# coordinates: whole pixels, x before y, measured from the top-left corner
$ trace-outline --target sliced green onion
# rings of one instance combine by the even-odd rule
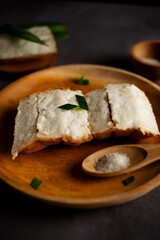
[[[38,189],[42,182],[42,181],[36,178],[34,178],[31,183],[30,185],[36,190]]]
[[[123,184],[126,185],[130,184],[131,182],[135,181],[135,176],[132,176],[128,178],[124,180],[123,179]]]
[[[81,74],[81,77],[78,83],[80,85],[89,85],[90,84],[89,80],[85,79],[84,78],[84,74]]]
[[[64,105],[57,107],[59,108],[67,110],[71,110],[75,108],[80,109],[89,110],[87,103],[84,97],[84,96],[79,95],[75,95],[78,103],[79,105],[70,104],[68,103],[69,104],[64,104]]]
[[[71,104],[64,104],[64,105],[57,107],[59,108],[67,110],[69,110],[79,107],[79,106]]]
[[[22,39],[33,42],[44,45],[46,45],[45,42],[44,42],[39,38],[38,37],[27,30],[20,27],[8,24],[4,24],[6,25],[1,25],[0,28],[0,34],[6,34],[10,36]]]
[[[54,37],[56,41],[61,40],[67,39],[69,36],[68,32],[67,31],[66,26],[62,23],[49,23],[47,22],[43,23],[33,23],[23,24],[15,25],[24,29],[28,29],[32,27],[43,26],[48,26],[54,36]]]
[[[82,109],[89,110],[89,108],[87,103],[84,97],[85,96],[77,95],[76,94],[76,98],[78,102],[80,108]]]
[[[45,45],[46,45],[46,43],[32,33],[28,31],[29,28],[39,26],[48,26],[54,36],[55,40],[62,40],[68,38],[68,33],[64,24],[60,23],[29,23],[27,24],[15,24],[17,25],[6,24],[0,25],[0,34],[6,34],[10,36],[22,39],[40,44]]]

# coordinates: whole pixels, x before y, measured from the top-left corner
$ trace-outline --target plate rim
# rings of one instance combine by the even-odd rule
[[[1,90],[0,91],[0,95],[9,88],[9,87],[14,85],[22,81],[27,77],[32,75],[36,75],[40,73],[40,72],[44,72],[50,70],[54,70],[62,68],[73,67],[93,67],[93,66],[97,68],[105,69],[109,69],[110,70],[115,71],[126,74],[132,75],[134,77],[138,78],[144,82],[151,84],[153,87],[160,91],[160,85],[159,87],[156,83],[149,79],[138,74],[125,69],[119,68],[114,67],[105,65],[91,64],[78,64],[74,63],[76,64],[72,64],[60,65],[51,67],[36,71],[23,76],[12,82],[5,87]]]
[[[31,198],[36,199],[40,201],[48,204],[62,207],[77,208],[83,209],[84,208],[93,208],[106,207],[123,204],[134,200],[137,199],[153,190],[159,186],[160,184],[160,173],[159,173],[154,177],[139,186],[132,189],[130,189],[126,191],[117,193],[109,196],[94,198],[71,198],[61,197],[51,196],[48,194],[44,194],[33,189],[28,189],[23,186],[19,186],[19,184],[17,184],[9,179],[6,175],[1,172],[0,173],[0,178],[7,184],[14,189]]]

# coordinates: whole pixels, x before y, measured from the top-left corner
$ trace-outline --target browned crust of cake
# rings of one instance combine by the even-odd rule
[[[145,130],[140,129],[142,128],[128,128],[124,130],[120,129],[118,129],[115,127],[111,130],[113,130],[113,136],[116,137],[122,137],[129,136],[136,139],[141,139],[149,137],[155,137],[160,135],[160,134],[158,134]]]
[[[77,140],[72,138],[72,137],[63,136],[62,141],[65,145],[73,145],[74,146],[79,145],[83,143],[91,141],[93,138],[94,137],[90,134],[89,133],[88,138],[82,138]]]
[[[93,137],[94,138],[100,140],[104,140],[102,139],[108,138],[112,136],[113,129],[111,127],[110,129],[100,132],[96,133],[92,133]]]
[[[93,138],[91,134],[90,134],[87,139],[85,138],[81,138],[81,140],[76,140],[70,137],[55,138],[56,139],[52,138],[43,138],[39,137],[26,146],[23,147],[18,150],[18,153],[22,152],[26,153],[30,153],[38,151],[45,148],[50,145],[56,145],[61,143],[62,142],[66,145],[71,145],[76,146],[82,144],[82,143],[91,141]],[[14,155],[14,151],[12,154],[12,159],[15,159]]]

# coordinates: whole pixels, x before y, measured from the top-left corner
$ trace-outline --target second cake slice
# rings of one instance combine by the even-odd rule
[[[153,111],[151,104],[148,99],[144,92],[133,84],[124,83],[122,84],[110,84],[105,86],[106,91],[108,96],[108,101],[110,106],[111,116],[114,125],[113,132],[114,136],[127,136],[131,135],[132,137],[139,138],[159,135],[159,131],[157,123]]]
[[[85,97],[89,107],[89,123],[91,128],[92,136],[93,134],[94,138],[101,139],[107,138],[111,136],[112,132],[112,128],[114,125],[112,120],[111,117],[108,101],[108,98],[106,90],[104,88],[102,89],[98,89],[85,94]]]

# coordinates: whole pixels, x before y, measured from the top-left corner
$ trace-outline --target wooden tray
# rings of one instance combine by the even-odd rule
[[[160,143],[160,138],[149,138],[145,140],[138,141],[128,138],[112,138],[101,141],[92,140],[91,142],[83,144],[77,147],[60,145],[52,146],[38,152],[31,154],[21,154],[13,161],[10,154],[13,138],[14,119],[16,114],[16,110],[19,100],[27,95],[38,91],[42,91],[51,88],[56,88],[69,87],[72,89],[82,89],[85,93],[97,88],[101,88],[108,83],[122,83],[126,82],[135,84],[140,88],[145,91],[151,102],[160,127],[160,109],[159,105],[160,101],[160,88],[149,80],[132,73],[122,70],[113,68],[94,65],[70,65],[59,67],[51,68],[33,73],[22,78],[12,83],[0,92],[0,175],[1,179],[14,188],[34,198],[53,204],[62,206],[88,208],[121,204],[139,197],[157,187],[160,183],[160,163],[159,161],[138,171],[136,171],[129,175],[125,175],[118,177],[100,179],[87,175],[81,171],[81,163],[84,158],[95,151],[105,147],[117,144],[140,143]],[[85,78],[89,79],[91,84],[87,86],[80,86],[77,84],[81,73],[85,74]],[[43,181],[38,190],[34,190],[30,185],[33,178],[37,178]],[[127,186],[123,185],[122,181],[131,175],[135,175],[135,181]]]

